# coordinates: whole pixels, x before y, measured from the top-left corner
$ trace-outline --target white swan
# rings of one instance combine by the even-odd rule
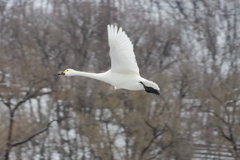
[[[155,94],[159,95],[160,90],[157,84],[153,82],[141,77],[139,73],[139,69],[137,64],[133,50],[133,46],[130,40],[124,31],[122,31],[122,28],[117,29],[118,26],[108,25],[108,41],[110,49],[111,65],[111,69],[103,73],[91,73],[78,71],[71,69],[67,69],[57,75],[74,76],[83,76],[91,78],[105,82],[115,86],[115,89],[124,89],[136,91],[139,90],[145,90],[146,92]]]

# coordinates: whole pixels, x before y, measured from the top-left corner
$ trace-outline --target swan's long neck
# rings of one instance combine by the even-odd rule
[[[82,76],[87,77],[98,80],[103,81],[106,79],[104,78],[104,76],[105,78],[104,73],[93,73],[78,71],[74,71],[71,76]]]

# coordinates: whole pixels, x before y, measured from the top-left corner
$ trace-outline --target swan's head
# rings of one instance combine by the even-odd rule
[[[67,69],[59,73],[57,74],[59,75],[72,76],[74,76],[76,71],[72,69]]]
[[[139,84],[140,82],[143,86],[146,92],[151,93],[158,95],[160,95],[160,89],[157,84],[151,81],[145,80],[147,81],[140,81]]]

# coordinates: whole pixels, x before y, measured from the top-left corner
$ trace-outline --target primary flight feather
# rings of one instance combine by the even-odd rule
[[[127,36],[126,33],[122,31],[122,28],[118,28],[120,29],[117,31],[117,27],[108,25],[108,41],[110,49],[111,65],[111,70],[115,72],[133,73],[139,75],[139,68],[138,68],[133,49],[133,46],[130,40]]]
[[[153,82],[141,77],[139,73],[139,69],[136,60],[135,55],[133,50],[133,46],[129,38],[124,31],[120,27],[118,30],[117,26],[112,25],[108,25],[108,42],[110,49],[111,65],[111,69],[103,73],[93,73],[77,71],[72,69],[66,69],[58,75],[73,76],[83,76],[99,80],[110,84],[116,87],[114,89],[124,89],[136,91],[139,90],[145,90],[146,92],[155,94],[159,95],[160,90],[157,84]]]

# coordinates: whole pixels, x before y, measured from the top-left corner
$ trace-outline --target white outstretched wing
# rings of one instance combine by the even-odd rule
[[[117,27],[118,26],[108,25],[108,41],[110,49],[111,65],[111,70],[115,72],[122,73],[130,73],[139,75],[139,70],[134,53],[133,48],[133,46],[130,40],[124,31],[122,31],[122,28],[119,28],[119,31]]]

